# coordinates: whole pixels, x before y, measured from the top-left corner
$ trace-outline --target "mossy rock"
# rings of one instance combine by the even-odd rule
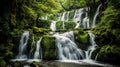
[[[63,22],[62,21],[58,21],[56,24],[57,30],[62,29],[63,29]]]
[[[72,29],[76,26],[75,22],[72,22],[68,21],[70,22],[65,22],[65,29]]]
[[[55,37],[49,36],[44,36],[42,42],[41,46],[42,50],[42,52],[43,58],[42,56],[43,60],[57,60],[57,48],[55,44],[56,44],[55,41],[56,40]]]
[[[22,65],[22,63],[18,61],[17,61],[13,63],[13,67],[21,67]]]
[[[47,34],[49,30],[44,28],[33,27],[33,33],[46,34]]]
[[[103,46],[100,50],[98,57],[98,59],[97,60],[109,63],[113,64],[117,64],[120,65],[118,61],[119,59],[120,61],[120,47],[118,47],[114,45],[107,45]]]
[[[87,49],[89,45],[89,35],[86,31],[81,30],[77,31],[77,33],[75,35],[75,40],[79,48],[84,49],[82,50],[87,50]]]
[[[39,63],[35,61],[33,61],[30,65],[30,67],[39,67]]]

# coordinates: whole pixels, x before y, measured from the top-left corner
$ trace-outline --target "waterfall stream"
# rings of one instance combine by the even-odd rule
[[[103,5],[101,3],[98,7],[93,19],[92,28],[94,28],[95,27],[96,19],[99,14],[100,7]]]
[[[19,47],[19,52],[17,56],[16,55],[16,59],[27,59],[28,58],[26,54],[25,53],[25,52],[27,48],[26,49],[29,37],[29,31],[24,31],[21,37]]]
[[[52,21],[50,27],[50,28],[52,31],[56,31],[56,22],[58,21]]]
[[[40,44],[42,40],[42,37],[39,37],[41,38],[37,41],[36,48],[34,55],[34,59],[42,59],[42,53],[40,45],[42,44]]]
[[[74,37],[74,34],[70,32],[66,32],[65,34],[58,34],[58,33],[54,35],[56,38],[56,44],[58,48],[59,61],[60,60],[81,60],[79,59],[84,58],[83,53],[83,51],[77,47],[77,46],[73,40],[72,38]],[[67,33],[67,37],[66,35]]]

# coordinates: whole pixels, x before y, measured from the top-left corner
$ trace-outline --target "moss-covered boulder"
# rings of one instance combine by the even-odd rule
[[[76,26],[75,22],[72,22],[68,21],[70,22],[65,22],[65,28],[68,29],[72,29]]]
[[[119,47],[112,45],[107,45],[103,46],[100,50],[97,60],[110,63],[113,64],[119,64],[120,65],[118,61],[119,59],[120,61],[120,47]]]
[[[78,30],[77,32],[76,30],[75,37],[75,42],[77,43],[78,47],[84,50],[88,50],[87,49],[89,45],[89,36],[87,32],[82,30]]]
[[[30,65],[30,67],[39,67],[39,63],[35,61],[33,61]]]
[[[43,57],[42,55],[43,60],[57,60],[57,48],[55,44],[55,39],[56,41],[55,37],[49,36],[44,36],[42,40],[41,46],[42,50],[42,53]]]
[[[62,29],[63,29],[63,22],[62,21],[58,21],[56,24],[56,26],[57,30]]]
[[[17,61],[13,63],[13,67],[19,67],[23,66],[22,63],[22,62]]]

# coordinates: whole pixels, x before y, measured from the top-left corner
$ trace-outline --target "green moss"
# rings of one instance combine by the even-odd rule
[[[57,29],[63,29],[63,22],[62,21],[58,21],[56,24]]]
[[[65,28],[68,29],[73,29],[75,26],[76,25],[75,22],[65,22]]]
[[[42,51],[43,55],[42,53],[43,57],[43,60],[56,60],[57,58],[57,54],[56,56],[57,52],[56,54],[57,50],[57,48],[55,44],[55,37],[48,36],[44,36],[42,41],[41,48],[42,46]]]
[[[32,67],[39,67],[39,63],[35,61],[34,61],[29,65]]]
[[[120,48],[116,46],[112,45],[113,46],[107,45],[106,45],[101,48],[98,56],[98,60],[110,63],[114,64],[118,64],[119,63],[118,60],[120,60]]]
[[[13,63],[13,66],[16,67],[21,67],[22,65],[22,63],[18,61],[17,61]]]
[[[33,31],[34,33],[47,34],[49,30],[44,28],[33,27]]]

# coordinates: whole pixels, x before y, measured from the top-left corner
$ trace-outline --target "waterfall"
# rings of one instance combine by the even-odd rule
[[[80,10],[76,10],[73,18],[73,21],[77,23],[77,22],[82,20],[81,17],[83,13],[83,8],[78,9]]]
[[[70,12],[68,10],[67,14],[67,18],[66,21],[70,20],[69,19],[69,16]]]
[[[92,28],[94,28],[95,27],[96,19],[99,14],[99,10],[102,5],[103,4],[100,4],[97,9],[97,11],[96,11],[93,19]]]
[[[96,49],[97,45],[95,41],[95,35],[91,32],[93,31],[88,31],[89,36],[90,38],[89,37],[90,41],[90,45],[87,51],[85,51],[86,59],[89,60],[91,59],[91,56],[94,50]]]
[[[22,35],[21,36],[19,47],[19,52],[17,56],[16,55],[16,59],[27,59],[27,54],[26,56],[25,52],[27,48],[26,49],[29,37],[29,31],[24,31]]]
[[[39,37],[41,38],[37,41],[36,48],[34,55],[34,59],[42,59],[42,53],[41,49],[40,44],[42,40],[42,37]]]
[[[80,26],[80,22],[77,22],[75,28],[79,28]]]
[[[60,60],[79,60],[85,57],[84,56],[84,55],[82,50],[77,47],[77,46],[71,38],[70,40],[71,36],[75,37],[74,36],[72,32],[67,32],[64,34],[58,34],[58,33],[54,35],[56,38],[56,44],[58,48],[59,61]]]
[[[83,20],[83,27],[86,28],[90,28],[89,21],[89,19],[87,14],[86,12],[86,16]]]
[[[64,12],[61,17],[61,21],[65,21],[66,19],[66,12]]]
[[[58,21],[52,21],[50,27],[50,28],[52,31],[56,31],[56,22]]]
[[[65,21],[68,21],[69,19],[69,13],[71,12],[67,11],[69,12],[64,12],[61,17],[60,19],[62,22],[62,26],[64,30],[65,28]]]

